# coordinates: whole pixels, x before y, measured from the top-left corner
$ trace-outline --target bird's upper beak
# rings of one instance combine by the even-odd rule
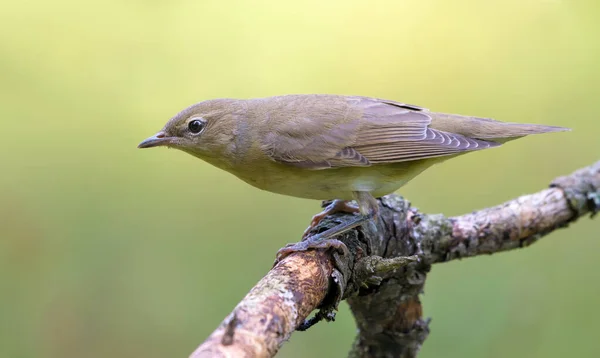
[[[142,141],[138,146],[138,148],[149,148],[159,146],[166,145],[170,143],[172,138],[167,136],[166,136],[165,132],[161,131],[150,137]]]

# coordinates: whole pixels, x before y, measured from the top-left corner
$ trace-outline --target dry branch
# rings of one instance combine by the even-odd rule
[[[293,253],[277,264],[247,295],[209,338],[193,353],[191,357],[272,357],[296,328],[306,327],[322,318],[330,319],[340,299],[347,299],[358,325],[359,333],[350,352],[351,357],[415,357],[429,332],[428,322],[422,318],[422,309],[419,297],[432,264],[460,258],[494,253],[527,246],[556,229],[564,227],[587,213],[595,214],[600,208],[600,161],[569,175],[555,179],[550,188],[537,193],[520,197],[500,205],[457,217],[447,218],[442,215],[428,215],[420,213],[401,197],[392,194],[380,199],[381,215],[377,230],[358,228],[339,237],[349,250],[342,252],[315,250]],[[334,215],[322,224],[324,230],[345,219],[345,215]],[[304,323],[309,313],[318,308],[322,309],[309,324]]]

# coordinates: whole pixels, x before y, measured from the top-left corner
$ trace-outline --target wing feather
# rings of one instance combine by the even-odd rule
[[[324,169],[336,167],[349,167],[368,166],[373,164],[403,162],[457,154],[464,152],[484,149],[500,145],[494,142],[471,138],[460,134],[434,129],[430,127],[435,114],[417,106],[363,97],[344,97],[334,96],[331,103],[336,105],[335,113],[339,115],[343,114],[345,118],[331,118],[332,111],[327,111],[327,101],[315,101],[312,106],[326,106],[309,111],[314,117],[305,117],[299,122],[306,122],[311,128],[310,135],[302,135],[303,131],[296,126],[287,125],[267,135],[270,144],[267,152],[276,161],[308,169]],[[349,108],[342,109],[338,101],[341,97]]]

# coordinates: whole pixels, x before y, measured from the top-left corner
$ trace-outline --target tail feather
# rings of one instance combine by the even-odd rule
[[[533,134],[537,134],[566,131],[570,131],[570,128],[555,126],[502,122],[487,118],[481,118],[439,113],[435,113],[432,119],[431,127],[439,130],[456,133],[475,139],[487,140],[501,143],[510,140]]]
[[[489,138],[488,140],[494,141],[500,143],[502,143],[529,135],[557,132],[569,131],[572,129],[564,127],[543,125],[531,124],[505,123],[506,127],[506,133],[503,137]]]

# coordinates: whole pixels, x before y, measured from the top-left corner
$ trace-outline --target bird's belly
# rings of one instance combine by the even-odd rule
[[[285,195],[303,198],[320,200],[335,199],[351,200],[353,198],[352,191],[367,191],[377,198],[394,192],[432,164],[431,162],[414,161],[392,164],[376,165],[368,167],[339,168],[319,170],[310,170],[299,168],[287,168],[283,170],[276,168],[272,170],[267,169],[254,177],[241,178],[252,185],[264,190]]]

